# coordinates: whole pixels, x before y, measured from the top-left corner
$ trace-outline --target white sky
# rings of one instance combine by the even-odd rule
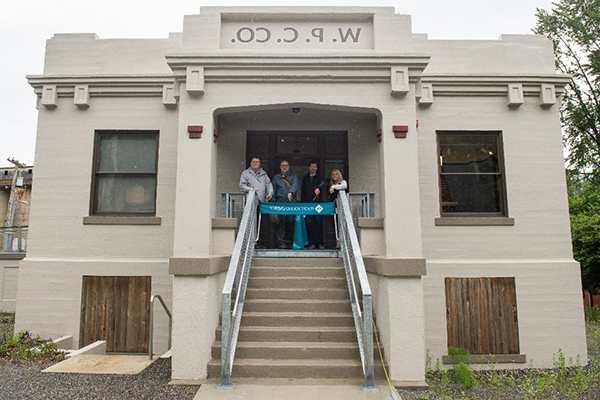
[[[37,121],[36,99],[32,89],[26,82],[26,75],[42,74],[45,43],[55,33],[95,33],[101,38],[166,38],[170,32],[182,32],[183,15],[198,14],[200,6],[282,6],[289,5],[318,6],[393,6],[397,13],[412,15],[413,33],[427,33],[431,39],[496,39],[502,34],[529,34],[535,24],[535,8],[552,9],[552,0],[435,0],[375,1],[277,0],[273,1],[257,0],[250,2],[222,0],[205,1],[177,0],[122,0],[118,1],[112,0],[6,0],[0,9],[0,136],[0,167],[12,165],[5,159],[13,157],[32,166],[34,162],[34,152]]]

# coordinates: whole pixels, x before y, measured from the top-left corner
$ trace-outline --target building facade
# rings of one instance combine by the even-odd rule
[[[567,357],[587,359],[579,267],[572,254],[559,116],[560,95],[569,78],[556,74],[551,43],[542,36],[506,35],[497,40],[475,41],[429,40],[426,35],[412,33],[410,16],[396,14],[392,8],[306,8],[202,7],[199,14],[185,16],[183,31],[162,39],[100,39],[93,34],[56,34],[47,44],[44,74],[27,78],[38,96],[39,122],[36,152],[36,197],[32,207],[27,257],[20,263],[16,329],[27,328],[49,338],[71,334],[81,346],[102,335],[98,301],[117,285],[129,286],[113,309],[127,309],[124,320],[143,311],[150,294],[161,294],[173,310],[173,379],[205,379],[221,305],[221,291],[237,225],[220,215],[221,193],[239,192],[239,177],[253,155],[259,155],[271,177],[283,157],[301,172],[314,159],[326,176],[334,168],[341,169],[352,192],[374,193],[375,217],[356,220],[373,296],[376,317],[392,378],[397,381],[423,381],[426,357],[443,360],[450,347],[466,347],[472,354],[494,355],[500,367],[552,366],[553,356],[560,348]],[[157,313],[155,347],[166,350],[166,319]],[[132,339],[148,334],[133,321],[127,330]],[[116,284],[115,277],[131,280]]]
[[[28,223],[31,198],[32,179],[33,167],[23,165],[17,162],[18,167],[10,167],[0,168],[0,311],[15,312],[18,276],[18,264],[25,256],[27,244]]]

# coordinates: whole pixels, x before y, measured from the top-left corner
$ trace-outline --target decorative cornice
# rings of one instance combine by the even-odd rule
[[[173,84],[174,79],[173,75],[163,74],[156,75],[33,75],[27,76],[28,83],[33,87],[36,94],[41,97],[44,86],[53,85],[57,87],[57,93],[58,97],[73,97],[75,93],[75,85],[88,85],[90,97],[163,97],[163,85]]]
[[[432,86],[434,96],[507,96],[510,84],[522,84],[524,96],[540,96],[542,89],[542,85],[550,84],[555,86],[557,95],[564,92],[564,86],[569,83],[571,78],[567,75],[553,74],[439,74],[431,75],[424,73],[421,78],[421,82]]]
[[[175,78],[179,81],[186,81],[186,68],[190,66],[199,66],[204,68],[204,82],[313,82],[317,83],[332,82],[390,83],[390,68],[400,66],[408,68],[411,82],[417,82],[429,62],[429,55],[421,54],[400,55],[396,54],[350,53],[329,54],[317,53],[289,54],[225,54],[221,53],[213,54],[172,54],[166,56],[168,64],[172,68]]]

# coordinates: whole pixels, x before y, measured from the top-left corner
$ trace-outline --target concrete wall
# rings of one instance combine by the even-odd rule
[[[519,334],[520,353],[526,356],[526,364],[500,364],[497,368],[526,368],[531,366],[548,368],[553,366],[553,355],[561,350],[566,357],[575,359],[579,356],[584,364],[587,359],[587,353],[583,309],[581,305],[581,286],[578,263],[560,260],[532,260],[428,260],[427,269],[427,276],[423,278],[425,302],[425,319],[426,347],[429,351],[434,365],[436,360],[447,354],[446,315],[444,277],[515,277]]]
[[[573,261],[558,105],[541,107],[539,95],[525,95],[524,104],[518,107],[509,107],[507,98],[500,95],[486,96],[474,94],[470,97],[440,93],[431,106],[418,108],[419,128],[419,164],[423,249],[423,254],[427,261],[427,275],[424,279],[426,334],[426,345],[434,361],[447,353],[444,277],[515,277],[521,354],[526,354],[527,363],[522,366],[552,367],[552,355],[560,349],[569,357],[586,359],[585,332],[581,302],[580,272],[577,263]],[[504,156],[508,217],[514,218],[514,226],[436,226],[435,220],[440,217],[440,204],[436,134],[437,130],[500,130]],[[516,44],[514,55],[524,58],[524,63],[507,63],[499,66],[513,70],[537,68],[542,72],[549,69],[542,66],[551,63],[546,43],[538,43],[544,52],[530,47],[540,38],[524,38],[523,46]],[[442,71],[435,50],[430,67],[432,71]],[[470,43],[453,45],[465,52]],[[509,50],[504,45],[497,48],[503,55]],[[484,72],[487,65],[475,70]],[[449,64],[451,70],[457,66]]]
[[[16,307],[17,291],[19,268],[20,259],[6,259],[0,254],[0,310],[7,312],[14,312]]]
[[[215,331],[219,322],[219,315],[221,308],[221,294],[226,276],[225,272],[214,275],[206,276],[175,276],[173,286],[174,290],[173,298],[174,304],[173,351],[172,380],[200,380],[206,378],[208,362],[211,358],[211,347],[215,340]]]
[[[81,276],[86,275],[151,275],[153,292],[160,294],[170,305],[172,277],[168,273],[168,259],[172,253],[173,246],[177,126],[177,113],[163,106],[160,97],[152,98],[93,98],[89,108],[81,109],[74,106],[72,98],[59,98],[57,107],[53,109],[42,107],[39,114],[39,126],[36,149],[36,193],[32,201],[27,259],[21,264],[16,324],[16,329],[32,329],[42,337],[57,337],[70,334],[78,344],[81,294]],[[89,216],[94,138],[95,129],[151,129],[160,131],[156,210],[156,216],[161,218],[160,225],[147,226],[129,225],[84,225],[84,217]],[[156,351],[166,348],[166,322],[158,310],[155,330],[160,340]]]
[[[165,60],[164,55],[169,52],[179,48],[181,44],[181,34],[172,34],[169,39],[99,39],[95,33],[80,33],[78,34],[56,34],[47,42],[44,69],[44,75],[76,75],[121,74],[125,73],[134,74],[170,74],[171,72]]]
[[[422,339],[425,333],[424,328],[424,318],[423,285],[421,277],[391,277],[369,274],[369,280],[373,295],[373,305],[376,322],[379,333],[379,340],[388,365],[390,378],[396,381],[406,381],[421,382],[425,380],[425,343]],[[375,353],[379,352],[375,343]]]
[[[419,165],[424,257],[430,259],[572,259],[568,208],[560,128],[558,117],[558,105],[547,109],[540,107],[538,97],[526,97],[525,103],[517,109],[508,108],[506,97],[438,97],[430,108],[419,108]],[[436,130],[493,130],[502,132],[508,212],[508,216],[515,219],[515,226],[435,226],[435,218],[440,216],[438,176],[438,162]]]

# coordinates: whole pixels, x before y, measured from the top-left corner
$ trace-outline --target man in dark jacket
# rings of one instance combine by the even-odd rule
[[[309,163],[309,173],[302,179],[302,196],[301,201],[304,203],[317,203],[322,202],[321,193],[325,185],[323,178],[317,172],[318,168],[317,164],[314,160]],[[324,249],[323,230],[323,216],[319,215],[306,215],[306,224],[308,236],[308,245],[304,248],[311,250],[317,248]]]
[[[284,159],[280,163],[280,173],[273,177],[272,182],[274,193],[274,201],[278,203],[289,203],[294,202],[295,196],[298,189],[298,180],[296,175],[290,171],[290,166],[288,161]],[[282,215],[276,231],[277,237],[277,245],[279,249],[293,248],[294,230],[294,215]]]

